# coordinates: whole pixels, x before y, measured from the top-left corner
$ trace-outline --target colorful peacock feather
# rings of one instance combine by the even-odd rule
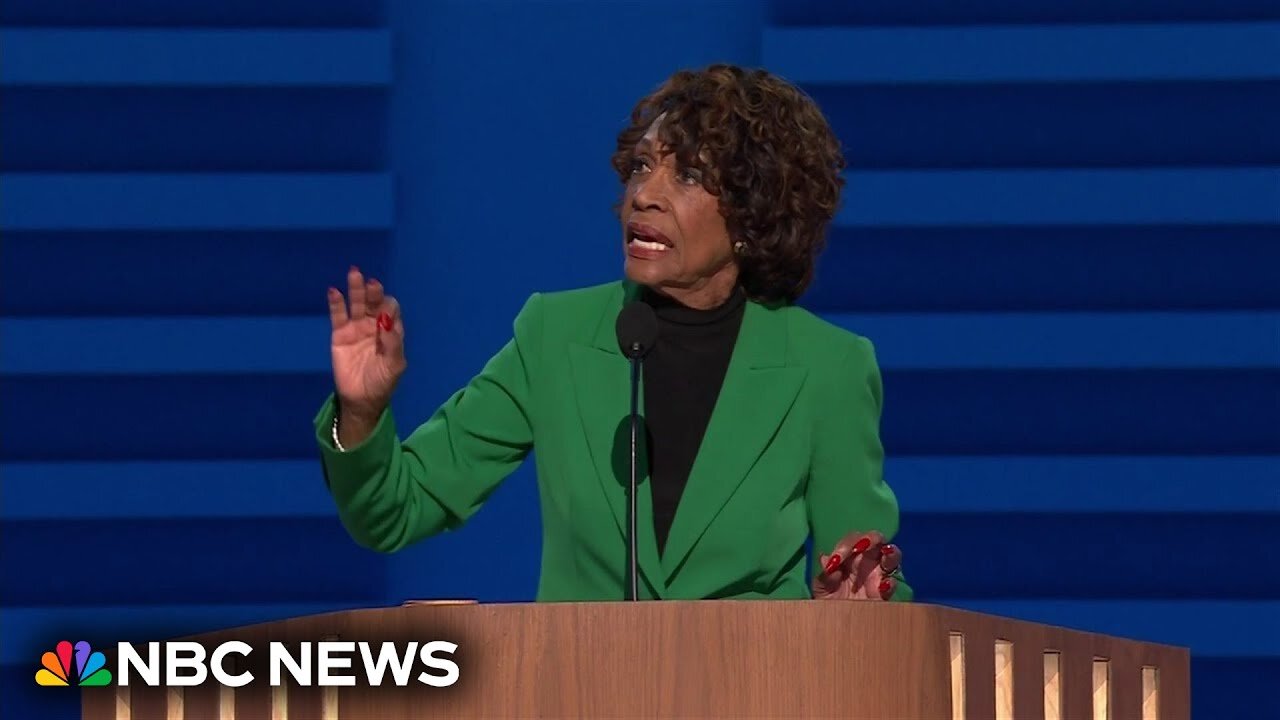
[[[43,686],[68,686],[73,684],[84,686],[105,686],[112,682],[111,672],[105,667],[106,659],[102,652],[94,652],[87,641],[79,641],[73,646],[71,642],[63,640],[57,644],[54,651],[44,653],[41,660],[42,667],[35,675],[36,683]],[[75,675],[71,673],[73,654],[75,661]]]

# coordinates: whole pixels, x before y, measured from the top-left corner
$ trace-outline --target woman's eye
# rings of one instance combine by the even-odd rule
[[[696,184],[701,184],[702,178],[702,172],[696,168],[684,168],[679,173],[680,182],[691,185]]]
[[[632,158],[630,165],[630,171],[631,175],[635,175],[645,171],[648,169],[648,163],[642,158]]]

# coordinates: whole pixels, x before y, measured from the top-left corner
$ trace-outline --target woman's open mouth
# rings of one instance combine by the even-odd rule
[[[649,257],[659,255],[675,246],[666,236],[656,229],[642,223],[632,222],[627,224],[627,242],[628,250],[631,254],[641,257]]]

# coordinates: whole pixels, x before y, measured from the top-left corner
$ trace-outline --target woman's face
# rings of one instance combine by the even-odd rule
[[[629,279],[663,293],[691,307],[713,307],[728,297],[737,281],[738,272],[727,227],[718,207],[718,198],[703,187],[701,171],[697,168],[680,166],[675,155],[658,138],[659,117],[636,146],[621,208],[626,274]]]

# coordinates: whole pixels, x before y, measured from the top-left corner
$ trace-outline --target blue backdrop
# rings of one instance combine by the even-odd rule
[[[60,638],[113,642],[151,632],[190,632],[294,615],[426,597],[529,600],[535,588],[540,537],[532,468],[519,470],[466,528],[387,558],[358,548],[345,534],[324,491],[310,423],[329,386],[324,292],[354,263],[381,279],[404,303],[411,368],[394,401],[402,426],[422,420],[506,341],[515,312],[530,293],[610,281],[621,271],[608,154],[633,102],[677,68],[721,61],[763,65],[803,85],[823,106],[848,147],[850,187],[807,306],[876,342],[885,374],[887,473],[905,512],[900,539],[918,599],[1192,647],[1196,716],[1257,717],[1280,674],[1280,202],[1280,10],[1273,0],[1014,1],[692,2],[257,0],[9,0],[1,5],[0,247],[0,519],[0,703],[16,717],[75,717],[75,699],[33,686],[39,653]]]

